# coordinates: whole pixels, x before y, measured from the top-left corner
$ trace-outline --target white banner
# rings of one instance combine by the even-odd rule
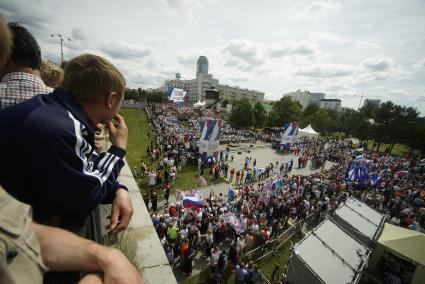
[[[187,91],[185,91],[182,89],[174,88],[172,91],[170,96],[169,99],[170,100],[174,102],[184,102],[185,96],[187,95]]]

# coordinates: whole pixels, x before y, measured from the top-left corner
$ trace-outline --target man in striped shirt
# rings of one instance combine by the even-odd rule
[[[54,90],[46,86],[40,77],[41,54],[39,46],[34,37],[23,27],[18,24],[9,23],[9,28],[13,36],[13,42],[12,51],[0,76],[2,78],[0,82],[0,110],[22,102],[29,99],[38,94],[45,94],[50,93]]]

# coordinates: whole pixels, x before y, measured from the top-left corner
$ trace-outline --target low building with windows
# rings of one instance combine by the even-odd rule
[[[322,99],[320,102],[319,106],[324,109],[334,110],[340,112],[342,109],[341,104],[341,100],[339,99]]]

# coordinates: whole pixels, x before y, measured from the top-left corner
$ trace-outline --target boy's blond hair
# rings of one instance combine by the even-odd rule
[[[51,62],[46,60],[42,60],[40,68],[40,73],[41,77],[45,84],[49,87],[55,88],[59,86],[63,80],[64,74],[63,70],[58,66],[55,64]]]
[[[64,78],[60,86],[65,90],[71,93],[81,102],[93,102],[98,101],[111,92],[116,92],[119,96],[123,96],[125,88],[125,79],[115,66],[114,66],[107,60],[99,56],[90,54],[83,54],[73,59],[67,63],[64,73]]]
[[[7,59],[10,55],[13,42],[12,41],[12,35],[9,28],[8,27],[4,18],[0,15],[0,68],[4,67],[4,63],[5,64]]]

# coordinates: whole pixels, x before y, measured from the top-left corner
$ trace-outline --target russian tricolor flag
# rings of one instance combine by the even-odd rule
[[[191,208],[197,211],[201,209],[200,208],[202,204],[201,200],[195,197],[185,197],[187,198],[183,199],[183,204],[184,208]]]

